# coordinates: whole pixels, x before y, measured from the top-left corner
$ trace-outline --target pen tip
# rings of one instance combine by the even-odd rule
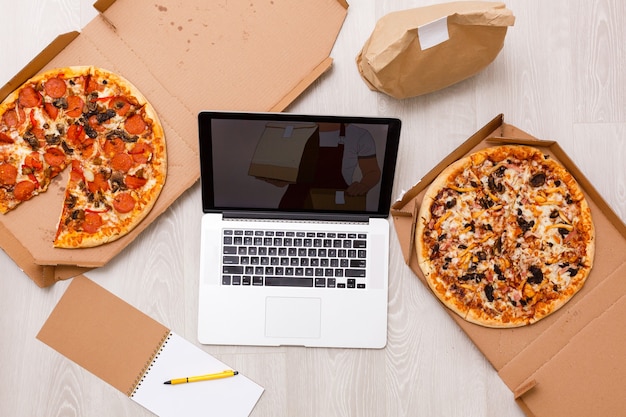
[[[171,381],[165,381],[164,384],[171,384]]]
[[[233,375],[238,375],[238,371],[233,371]]]

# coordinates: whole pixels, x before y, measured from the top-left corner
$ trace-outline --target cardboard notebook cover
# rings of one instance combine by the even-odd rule
[[[218,3],[214,2],[162,0],[158,4],[126,0],[104,0],[95,5],[102,12],[79,33],[69,33],[58,38],[8,83],[0,89],[0,100],[41,70],[74,65],[92,65],[102,67],[119,74],[135,85],[155,108],[165,131],[168,155],[168,174],[165,186],[151,213],[130,234],[103,246],[77,250],[56,249],[52,247],[68,173],[64,173],[52,182],[47,192],[39,195],[0,218],[0,245],[38,285],[43,286],[105,264],[131,242],[199,178],[197,115],[200,110],[281,111],[300,94],[331,65],[330,52],[347,13],[348,4],[341,0],[255,3],[243,2]]]
[[[626,346],[626,227],[556,142],[540,140],[505,122],[500,114],[466,141],[427,174],[392,207],[394,225],[407,263],[419,278],[427,286],[418,264],[414,246],[414,233],[417,216],[424,192],[440,172],[455,160],[478,149],[505,143],[515,143],[535,146],[564,164],[581,185],[591,208],[596,232],[596,252],[593,268],[583,288],[563,307],[551,315],[532,325],[510,329],[486,328],[466,321],[446,308],[451,316],[489,360],[512,392],[521,408],[530,416],[543,417],[606,415],[621,415],[626,409],[626,396],[622,394],[626,379],[626,362],[623,358]]]
[[[38,334],[37,338],[123,393],[133,400],[159,416],[227,415],[232,416],[248,416],[262,394],[263,388],[241,374],[225,379],[178,385],[165,385],[164,381],[183,377],[220,372],[231,368],[201,349],[90,280],[83,276],[75,277]]]

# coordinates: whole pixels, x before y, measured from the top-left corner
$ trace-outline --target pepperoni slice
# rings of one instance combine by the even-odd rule
[[[57,118],[58,114],[58,108],[53,105],[52,103],[44,103],[44,109],[50,118],[50,119],[54,120]]]
[[[95,145],[95,140],[90,138],[86,138],[81,144],[80,148],[82,156],[86,158],[87,158],[91,157],[94,153],[95,149],[94,143]]]
[[[84,232],[93,234],[99,230],[103,223],[102,219],[98,213],[92,212],[86,212],[81,226]]]
[[[139,164],[143,164],[148,162],[153,151],[152,147],[148,144],[144,142],[140,142],[135,145],[129,152],[135,162]]]
[[[78,96],[69,96],[67,99],[68,108],[67,106],[66,114],[71,117],[79,117],[82,113],[84,105],[83,99]]]
[[[127,213],[133,210],[135,204],[135,200],[130,194],[126,193],[119,193],[114,197],[113,202],[113,206],[116,211],[120,213]]]
[[[0,144],[10,144],[14,143],[14,141],[11,137],[4,133],[0,132]]]
[[[67,137],[71,144],[76,147],[80,145],[85,138],[86,137],[85,132],[83,126],[76,124],[72,124],[67,131]]]
[[[125,98],[120,96],[117,96],[112,98],[109,102],[109,103],[108,107],[115,110],[118,115],[123,116],[130,110],[130,104]]]
[[[133,165],[133,160],[129,154],[123,153],[117,153],[111,160],[111,167],[115,170],[124,172],[128,172]]]
[[[90,182],[87,183],[88,188],[92,193],[96,193],[98,191],[106,191],[110,188],[108,182],[105,177],[104,174],[100,173],[96,173],[94,176],[94,181]]]
[[[86,76],[85,81],[85,93],[88,94],[94,91],[96,91],[100,89],[100,87],[97,81],[90,74]]]
[[[22,122],[26,119],[25,113],[22,108],[18,108],[18,112],[14,109],[9,110],[3,114],[3,122],[9,127],[16,127]]]
[[[81,181],[81,180],[84,181],[84,173],[81,166],[79,161],[77,160],[72,160],[71,166],[70,177],[71,181],[75,183],[77,183]]]
[[[135,176],[129,175],[127,175],[124,181],[127,187],[131,189],[137,189],[142,187],[147,183],[147,179]]]
[[[6,185],[10,186],[15,184],[17,176],[17,168],[10,164],[6,163],[0,163],[0,185]]]
[[[21,181],[16,184],[13,191],[14,196],[17,200],[22,201],[28,200],[32,196],[35,189],[35,185],[32,181],[24,180],[26,181]]]
[[[31,154],[27,155],[24,161],[24,165],[36,171],[38,171],[42,169],[43,168],[43,164],[41,160],[40,156],[38,152],[32,152]]]
[[[56,78],[51,78],[47,80],[44,86],[44,90],[49,97],[55,98],[59,98],[64,96],[66,92],[67,88],[65,83],[61,78],[55,77]]]
[[[44,154],[44,159],[48,164],[52,166],[57,167],[61,166],[65,161],[65,155],[63,151],[58,148],[48,148]]]
[[[102,132],[106,130],[107,129],[103,126],[101,124],[98,120],[98,117],[95,115],[91,115],[88,120],[89,124],[90,127],[97,132]]]
[[[126,131],[130,134],[140,134],[145,131],[147,127],[146,123],[140,114],[135,114],[127,119],[125,123],[125,127]]]
[[[42,101],[42,99],[40,95],[32,86],[28,85],[21,90],[19,94],[19,104],[26,108],[36,107],[40,105]]]
[[[116,154],[124,152],[125,148],[125,144],[123,140],[116,137],[111,139],[107,139],[103,146],[105,154],[110,157],[114,156]]]

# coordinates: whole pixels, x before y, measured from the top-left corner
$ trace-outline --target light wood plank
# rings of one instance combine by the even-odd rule
[[[619,0],[511,0],[506,3],[518,19],[509,29],[503,50],[493,63],[475,77],[427,96],[398,100],[369,90],[359,75],[354,60],[378,19],[388,12],[433,3],[426,0],[352,0],[346,20],[332,53],[334,66],[287,109],[291,112],[394,116],[402,118],[403,128],[394,193],[397,198],[467,137],[500,112],[507,121],[540,138],[557,140],[621,218],[626,221],[626,144],[626,78],[624,74],[626,30],[626,4]],[[396,236],[392,228],[390,270],[388,346],[381,350],[308,349],[297,347],[200,346],[267,388],[252,416],[405,416],[428,415],[463,416],[522,416],[509,391],[495,371],[428,290],[406,266]],[[150,416],[149,412],[35,339],[35,335],[66,288],[66,281],[47,289],[37,288],[2,251],[0,257],[0,366],[9,384],[0,385],[0,415]],[[104,267],[87,273],[92,279],[195,343],[201,206],[200,189],[197,183],[120,255]],[[58,34],[83,27],[95,15],[90,0],[26,0],[18,2],[0,1],[0,84],[8,80]],[[27,30],[28,36],[14,36]]]

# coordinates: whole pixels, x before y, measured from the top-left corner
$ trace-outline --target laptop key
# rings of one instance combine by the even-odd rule
[[[366,264],[366,261],[363,259],[354,259],[350,260],[350,267],[353,268],[365,268]]]
[[[223,273],[226,274],[243,274],[244,270],[245,269],[241,266],[233,265],[224,265],[223,268]]]
[[[326,279],[324,278],[316,278],[315,281],[315,287],[325,287],[326,285]]]
[[[223,264],[239,264],[239,256],[226,255],[224,256],[223,257]]]
[[[307,278],[285,277],[265,277],[265,286],[279,286],[302,287],[313,287],[313,278]]]
[[[365,277],[365,269],[346,269],[345,272],[345,276],[348,277]]]
[[[224,246],[223,249],[223,253],[226,254],[236,254],[237,252],[237,247],[233,246]]]

